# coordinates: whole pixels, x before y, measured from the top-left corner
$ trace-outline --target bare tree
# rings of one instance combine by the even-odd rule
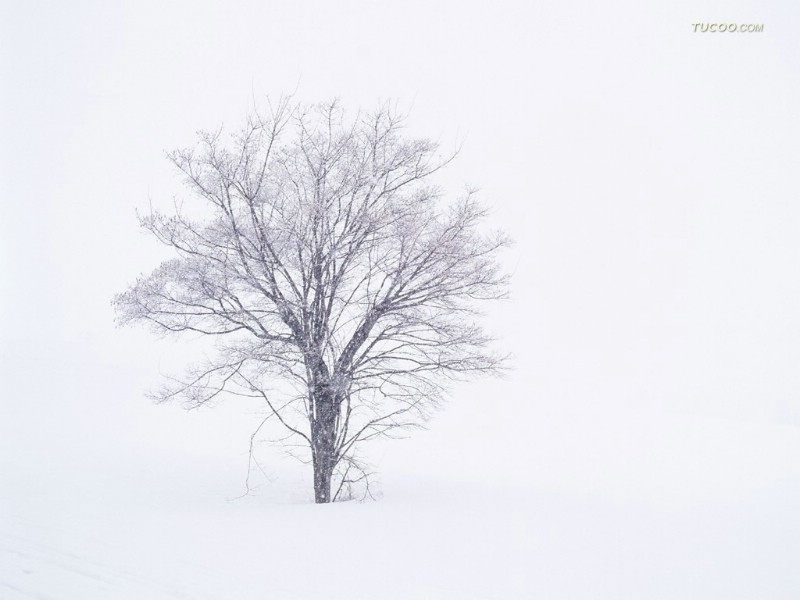
[[[161,400],[180,398],[195,408],[224,393],[259,397],[268,409],[268,418],[286,430],[285,442],[302,447],[313,466],[315,502],[323,503],[340,498],[369,475],[356,450],[362,442],[420,424],[455,376],[496,371],[502,361],[487,348],[490,340],[477,323],[479,301],[504,297],[507,281],[498,268],[495,254],[507,243],[503,234],[480,232],[485,213],[471,193],[445,204],[430,178],[450,161],[437,157],[437,145],[426,139],[405,139],[402,118],[388,107],[349,118],[336,102],[305,108],[283,99],[266,117],[254,114],[236,134],[201,133],[196,148],[172,152],[168,157],[185,176],[192,198],[206,207],[192,216],[179,204],[171,215],[152,212],[140,219],[143,226],[177,254],[113,300],[121,323],[145,321],[161,332],[193,332],[217,337],[215,357],[157,393]]]

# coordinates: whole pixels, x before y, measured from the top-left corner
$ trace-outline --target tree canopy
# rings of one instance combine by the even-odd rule
[[[304,455],[314,466],[315,500],[323,503],[353,492],[353,485],[367,483],[368,472],[356,453],[361,442],[419,424],[440,399],[451,377],[496,371],[501,362],[478,320],[481,301],[503,298],[507,289],[507,277],[498,268],[497,253],[508,241],[502,233],[482,231],[485,213],[472,191],[447,203],[433,179],[451,158],[440,158],[435,142],[403,136],[403,118],[387,107],[349,117],[337,102],[307,107],[283,100],[265,116],[254,113],[236,133],[200,133],[197,146],[169,153],[169,158],[184,176],[194,207],[177,203],[173,213],[150,212],[140,222],[158,241],[174,249],[175,255],[114,299],[120,323],[144,322],[161,332],[193,332],[217,337],[216,355],[205,364],[193,365],[178,384],[170,383],[157,394],[160,399],[181,399],[193,408],[226,393],[262,398],[268,417],[284,429],[289,439],[308,449]]]

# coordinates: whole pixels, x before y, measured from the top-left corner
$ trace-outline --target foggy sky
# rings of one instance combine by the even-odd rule
[[[515,370],[500,382],[485,382],[458,392],[476,402],[487,395],[502,411],[550,410],[576,414],[623,415],[638,411],[670,411],[797,424],[800,347],[800,184],[797,167],[800,156],[800,46],[798,8],[793,2],[330,2],[139,2],[3,3],[0,23],[2,149],[0,235],[0,374],[0,434],[6,458],[52,444],[91,453],[97,438],[135,448],[146,436],[166,445],[178,428],[201,448],[231,443],[215,424],[191,431],[186,416],[148,403],[141,393],[181,359],[181,344],[156,340],[144,331],[115,329],[109,299],[166,255],[138,229],[135,212],[184,193],[162,152],[193,143],[195,130],[237,125],[254,104],[291,92],[307,103],[338,97],[353,110],[392,98],[408,111],[410,132],[439,139],[445,149],[463,142],[463,152],[441,182],[455,194],[470,183],[493,209],[492,225],[507,229],[517,243],[505,258],[513,275],[512,300],[489,311],[489,326],[514,358]],[[764,33],[694,34],[692,22],[764,23]],[[478,423],[481,413],[463,412],[464,422]]]

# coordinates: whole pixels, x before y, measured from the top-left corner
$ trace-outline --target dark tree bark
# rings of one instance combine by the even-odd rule
[[[328,397],[318,397],[316,404],[319,411],[312,424],[312,447],[314,478],[314,484],[315,502],[320,503],[330,502],[333,471],[336,464],[335,435],[335,429],[338,411],[334,398]]]

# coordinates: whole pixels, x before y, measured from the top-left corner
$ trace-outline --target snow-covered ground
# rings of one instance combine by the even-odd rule
[[[504,400],[493,400],[500,409],[493,419],[480,395],[466,395],[435,419],[429,432],[377,447],[373,457],[380,462],[382,498],[374,502],[313,506],[302,470],[264,456],[269,476],[249,498],[232,499],[243,491],[245,436],[248,418],[225,406],[203,413],[186,413],[141,402],[138,410],[163,417],[168,427],[160,429],[154,420],[140,438],[112,431],[120,425],[108,420],[105,433],[96,433],[107,414],[97,401],[85,403],[97,427],[58,429],[59,418],[29,413],[39,429],[16,414],[17,427],[7,427],[0,466],[0,598],[67,600],[120,599],[460,599],[624,599],[657,598],[794,599],[800,594],[800,433],[796,426],[651,412],[601,417],[540,410],[537,403],[513,402],[515,418],[503,417]],[[80,384],[64,389],[65,410],[80,406]],[[233,441],[229,448],[213,435],[222,428]],[[99,380],[99,390],[114,387]],[[42,390],[59,387],[43,381]]]

